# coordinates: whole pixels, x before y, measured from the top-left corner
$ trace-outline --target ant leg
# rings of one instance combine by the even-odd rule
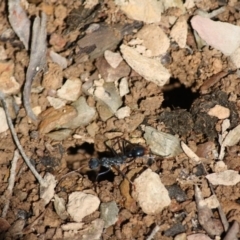
[[[103,175],[111,171],[111,169],[109,167],[108,170],[104,172],[98,174],[96,178],[96,182],[98,180],[99,176]]]
[[[124,178],[128,180],[128,182],[134,186],[134,184],[122,171],[118,168],[114,166],[111,167],[118,171],[118,173],[120,173],[123,177]]]
[[[104,143],[108,150],[109,148],[110,152],[114,155],[112,156],[118,156],[117,152],[115,151],[113,147],[110,147],[107,143],[108,140],[107,139]],[[115,145],[115,144],[114,143],[114,145]]]

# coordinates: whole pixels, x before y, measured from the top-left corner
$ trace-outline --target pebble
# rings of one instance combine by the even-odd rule
[[[220,105],[216,105],[208,111],[208,115],[217,117],[219,119],[225,119],[229,117],[230,115],[230,110],[227,108]]]
[[[74,129],[79,127],[80,126],[85,126],[89,124],[91,122],[95,115],[96,111],[94,107],[90,107],[87,103],[85,97],[81,97],[71,105],[77,110],[77,114],[69,121],[65,123],[62,127],[67,128]]]
[[[116,88],[114,83],[110,82],[106,83],[104,83],[103,86],[96,87],[96,90],[94,91],[94,95],[98,101],[99,99],[100,101],[108,106],[112,112],[113,113],[115,113],[117,110],[122,104],[122,100]]]
[[[147,169],[138,177],[134,180],[135,191],[133,192],[133,196],[138,202],[144,213],[149,214],[157,214],[161,212],[164,208],[170,205],[171,201],[170,196],[169,198],[168,192],[164,185],[162,183],[158,174],[157,174],[150,169]]]
[[[180,16],[177,21],[171,30],[170,36],[174,39],[180,48],[185,48],[186,46],[187,35],[188,29],[188,25],[185,16]]]
[[[123,59],[118,51],[117,53],[116,53],[109,50],[107,50],[104,52],[104,56],[109,65],[113,68],[117,68]]]
[[[5,112],[3,108],[0,107],[0,133],[4,132],[9,129],[8,125]]]
[[[129,92],[128,79],[125,77],[120,80],[119,89],[120,96],[122,97],[128,94],[130,91]]]
[[[125,117],[129,117],[130,115],[131,110],[128,106],[124,106],[126,107],[123,107],[117,110],[117,112],[115,114],[118,119],[124,119]]]
[[[73,118],[77,116],[77,112],[75,108],[67,105],[59,109],[49,108],[40,114],[40,116],[42,120],[39,126],[39,130],[40,134],[44,134],[49,132],[55,129],[59,128],[63,128],[63,125],[68,123],[72,121]]]
[[[115,0],[115,2],[126,15],[131,19],[142,21],[146,23],[159,23],[161,19],[161,14],[164,10],[163,6],[162,1],[150,0],[137,0],[139,1],[132,0],[128,1],[122,0]]]
[[[100,218],[104,220],[105,224],[104,223],[104,228],[107,228],[112,225],[115,224],[118,219],[118,216],[119,210],[115,201],[111,201],[113,202],[102,203],[100,206],[100,214],[101,212]]]
[[[82,84],[81,80],[77,78],[72,78],[74,79],[68,79],[64,84],[57,92],[57,96],[60,98],[70,101],[76,101],[79,97],[81,94],[81,88]]]
[[[135,49],[123,44],[120,48],[123,55],[123,57],[132,68],[134,70],[144,78],[149,81],[154,82],[156,85],[161,86],[165,85],[169,79],[170,78],[170,74],[168,70],[160,63],[160,61],[143,56],[136,51]]]
[[[153,153],[157,155],[162,156],[170,157],[175,156],[182,152],[182,150],[180,146],[180,139],[176,136],[159,131],[149,126],[148,126],[146,127],[145,128],[145,132],[144,137],[152,152]]]
[[[65,106],[67,101],[65,100],[64,100],[57,98],[49,96],[47,96],[47,98],[50,104],[54,109],[58,109],[64,106]]]
[[[67,206],[67,211],[71,217],[75,222],[81,222],[84,217],[89,215],[96,211],[98,209],[100,202],[99,198],[93,195],[84,193],[85,192],[74,192],[69,195],[69,198]]]
[[[166,34],[164,32],[159,26],[155,25],[151,24],[153,25],[146,25],[136,34],[139,39],[143,40],[143,44],[145,47],[151,51],[152,56],[158,56],[166,53],[170,45],[170,41]]]
[[[196,15],[191,20],[191,24],[194,30],[196,30],[200,37],[208,44],[214,48],[220,50],[224,55],[229,56],[235,52],[238,48],[240,45],[240,27],[235,25],[224,22],[216,21],[211,20],[211,19]]]

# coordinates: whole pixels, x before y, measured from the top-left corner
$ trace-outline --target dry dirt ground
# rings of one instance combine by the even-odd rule
[[[31,107],[41,106],[41,112],[45,112],[50,106],[47,96],[56,97],[56,91],[70,78],[81,78],[82,84],[81,96],[85,97],[88,105],[96,110],[91,121],[76,127],[69,127],[70,131],[52,136],[48,133],[54,131],[63,111],[54,118],[39,115],[37,122],[27,116],[22,100],[23,91],[30,54],[13,31],[9,23],[7,1],[0,1],[0,43],[1,49],[7,57],[1,61],[13,64],[13,75],[21,87],[8,97],[8,104],[14,127],[26,154],[42,177],[49,171],[58,181],[54,192],[67,203],[69,195],[77,190],[97,196],[101,203],[115,202],[118,208],[116,222],[101,231],[97,238],[92,232],[94,221],[100,218],[100,208],[82,219],[82,227],[74,231],[64,230],[62,226],[74,221],[68,214],[65,218],[56,213],[53,199],[43,208],[41,204],[39,184],[21,157],[17,162],[14,186],[10,198],[7,191],[12,159],[16,148],[10,130],[0,133],[0,194],[1,213],[9,199],[9,207],[5,216],[1,218],[1,239],[147,239],[153,233],[152,239],[170,240],[175,239],[187,239],[186,235],[202,233],[214,239],[199,222],[199,211],[197,211],[194,185],[198,184],[205,199],[212,194],[201,165],[196,165],[183,153],[171,157],[152,154],[144,138],[144,127],[149,126],[177,136],[193,149],[203,160],[204,166],[209,173],[213,172],[215,161],[213,152],[220,152],[218,135],[221,131],[222,120],[210,116],[206,113],[217,104],[230,110],[230,130],[239,125],[239,74],[226,57],[219,51],[208,46],[199,49],[196,44],[192,29],[188,27],[187,48],[179,48],[175,42],[171,41],[167,53],[161,57],[161,61],[171,74],[170,80],[162,87],[146,80],[125,64],[118,74],[123,78],[122,72],[127,72],[129,93],[121,97],[122,105],[131,108],[130,116],[120,119],[105,110],[93,95],[85,94],[86,83],[98,79],[99,72],[103,75],[106,64],[102,56],[106,48],[118,53],[120,43],[130,41],[134,35],[146,23],[136,23],[131,20],[110,0],[103,0],[97,7],[86,13],[81,9],[81,1],[69,0],[50,1],[33,0],[21,2],[32,24],[35,16],[43,10],[47,16],[47,53],[46,68],[36,76],[32,85]],[[120,166],[123,173],[133,181],[140,173],[149,168],[159,175],[164,186],[168,189],[171,200],[170,205],[157,214],[146,214],[132,197],[133,186],[127,182],[123,185],[123,176],[114,170],[95,179],[98,171],[89,170],[88,163],[93,156],[104,157],[109,151],[104,144],[105,140],[120,137],[134,143],[138,143],[146,149],[146,156],[140,156]],[[240,224],[240,182],[232,186],[214,185],[214,191],[230,224],[235,220]],[[185,16],[188,22],[198,8],[209,12],[225,5],[226,10],[214,19],[239,25],[240,12],[225,1],[198,1],[197,5],[186,12]],[[106,33],[96,41],[102,43],[94,53],[91,47],[82,49],[77,44],[91,23],[105,23],[107,27],[117,29],[118,33],[116,43],[114,34]],[[239,144],[231,147],[227,147],[224,162],[228,169],[240,171]],[[179,17],[179,9],[171,8],[162,14],[161,27],[168,36],[171,27],[166,20],[169,16]],[[67,66],[63,69],[50,58],[50,49],[67,59]],[[221,224],[219,213],[215,207],[213,214],[217,224]],[[124,24],[128,24],[127,34],[122,34]],[[86,41],[93,41],[92,45],[97,43],[91,38]],[[66,101],[69,106],[75,101]]]

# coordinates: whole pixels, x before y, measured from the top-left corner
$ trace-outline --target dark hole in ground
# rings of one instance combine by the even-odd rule
[[[174,109],[178,108],[182,109],[186,109],[189,110],[194,100],[199,97],[199,93],[195,93],[190,90],[190,88],[186,88],[183,84],[180,83],[178,79],[173,79],[172,77],[169,84],[164,86],[163,90],[164,96],[164,100],[162,104],[162,107],[165,108],[170,107],[168,108]]]

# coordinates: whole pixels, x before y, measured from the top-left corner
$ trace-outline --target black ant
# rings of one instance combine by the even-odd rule
[[[121,144],[119,139],[113,146],[117,143],[119,148],[119,153],[116,152],[113,147],[108,146],[105,141],[105,143],[106,147],[110,150],[113,155],[113,157],[92,158],[89,162],[89,168],[93,170],[98,168],[102,166],[108,169],[107,171],[98,174],[96,178],[96,180],[97,180],[99,176],[107,173],[112,170],[111,169],[112,167],[118,171],[120,173],[130,182],[131,182],[119,169],[114,167],[115,166],[119,166],[124,163],[125,163],[128,158],[133,159],[144,155],[146,149],[142,146],[137,144],[133,144],[128,141],[124,139],[121,139]]]

